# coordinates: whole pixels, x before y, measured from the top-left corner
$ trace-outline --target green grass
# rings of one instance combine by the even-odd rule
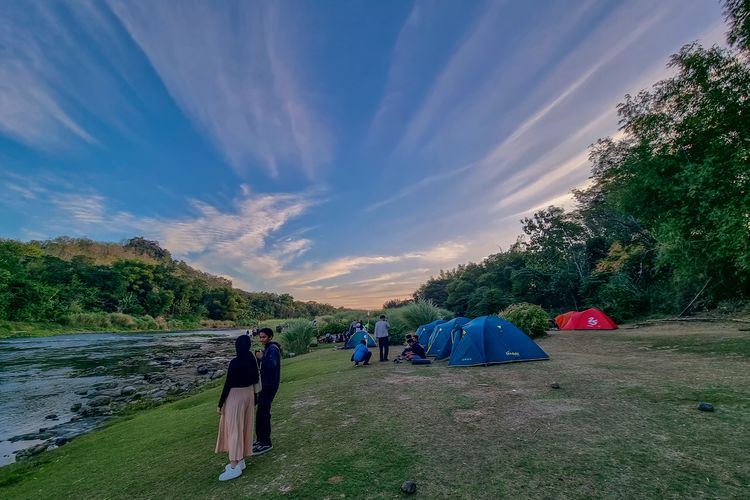
[[[551,361],[455,369],[440,363],[422,367],[386,363],[352,369],[348,353],[321,346],[308,355],[284,360],[282,387],[273,406],[274,451],[249,461],[247,471],[238,479],[224,484],[216,481],[227,456],[213,454],[218,420],[215,410],[219,387],[121,419],[32,462],[0,468],[0,498],[330,498],[397,498],[401,482],[414,479],[423,498],[627,498],[744,497],[750,480],[750,466],[745,456],[750,446],[750,404],[748,360],[739,356],[717,362],[717,357],[656,350],[645,351],[628,339],[594,334],[587,336],[552,335],[538,342],[551,356]],[[714,402],[717,411],[706,414],[695,409],[698,401]],[[557,391],[548,387],[553,380],[563,387]]]

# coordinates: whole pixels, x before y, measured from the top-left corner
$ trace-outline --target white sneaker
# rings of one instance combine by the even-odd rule
[[[225,481],[237,478],[242,474],[242,469],[239,464],[234,468],[232,468],[231,465],[227,465],[224,472],[219,476],[219,481]]]
[[[242,470],[244,471],[246,467],[246,464],[244,459],[242,459],[242,460],[238,462],[237,466]],[[227,470],[231,469],[231,463],[230,463],[225,466],[225,470]]]

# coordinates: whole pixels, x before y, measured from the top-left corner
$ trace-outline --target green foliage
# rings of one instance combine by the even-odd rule
[[[447,319],[451,317],[451,313],[444,309],[438,307],[430,300],[418,299],[413,303],[395,310],[391,313],[392,319],[388,322],[393,326],[395,326],[394,331],[400,329],[402,324],[409,331],[415,331],[421,325],[426,324],[438,319]]]
[[[318,326],[319,334],[322,335],[329,334],[335,335],[347,330],[349,328],[350,322],[342,321],[332,318],[327,321],[320,320]]]
[[[297,355],[307,353],[312,340],[316,337],[316,330],[312,325],[311,321],[303,319],[290,320],[280,336],[280,341],[286,353],[293,353]]]
[[[549,316],[540,305],[525,303],[517,303],[509,306],[500,312],[499,316],[511,322],[532,338],[540,337],[545,335],[549,324]]]
[[[25,243],[12,240],[0,240],[0,321],[55,323],[74,329],[141,329],[152,330],[168,328],[170,324],[195,326],[205,318],[226,326],[249,325],[266,318],[312,317],[326,313],[341,313],[328,304],[295,301],[291,295],[260,292],[247,292],[233,288],[230,281],[204,273],[172,259],[170,253],[155,242],[136,237],[120,245],[62,237],[53,240]]]

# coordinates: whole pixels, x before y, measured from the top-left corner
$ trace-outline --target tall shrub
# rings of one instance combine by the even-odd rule
[[[531,337],[540,337],[545,335],[548,328],[548,324],[549,316],[541,306],[528,303],[517,303],[509,306],[500,312],[499,316],[511,322]]]
[[[298,319],[289,321],[287,326],[283,329],[280,340],[285,352],[289,353],[302,354],[307,353],[312,339],[315,338],[316,330],[309,320],[304,320]]]
[[[415,331],[421,325],[427,324],[439,319],[449,319],[452,315],[449,311],[437,307],[432,300],[418,299],[416,302],[395,310],[394,313],[397,321],[402,321],[410,331]]]

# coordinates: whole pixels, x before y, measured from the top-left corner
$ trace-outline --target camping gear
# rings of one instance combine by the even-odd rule
[[[412,365],[425,365],[430,364],[433,362],[431,360],[423,358],[418,358],[416,357],[411,360]]]
[[[376,345],[374,338],[365,331],[363,330],[353,334],[349,339],[345,345],[343,349],[354,349],[360,342],[363,338],[367,338],[367,347],[375,347]]]
[[[458,317],[444,323],[437,325],[434,329],[432,334],[429,339],[427,346],[425,346],[427,356],[433,356],[438,360],[446,359],[450,355],[452,343],[452,333],[454,329],[459,328],[470,321],[470,318]]]
[[[517,327],[508,321],[498,316],[483,316],[474,319],[462,326],[460,331],[455,334],[449,365],[454,366],[472,366],[521,361],[542,360],[550,359],[548,355],[530,338]]]
[[[435,327],[439,324],[445,323],[447,321],[439,319],[432,322],[428,324],[419,326],[416,331],[416,334],[418,338],[418,343],[425,347],[426,347],[429,340],[430,336],[433,332]]]
[[[614,321],[601,311],[595,308],[591,308],[580,312],[574,313],[559,330],[612,330],[618,328]]]

